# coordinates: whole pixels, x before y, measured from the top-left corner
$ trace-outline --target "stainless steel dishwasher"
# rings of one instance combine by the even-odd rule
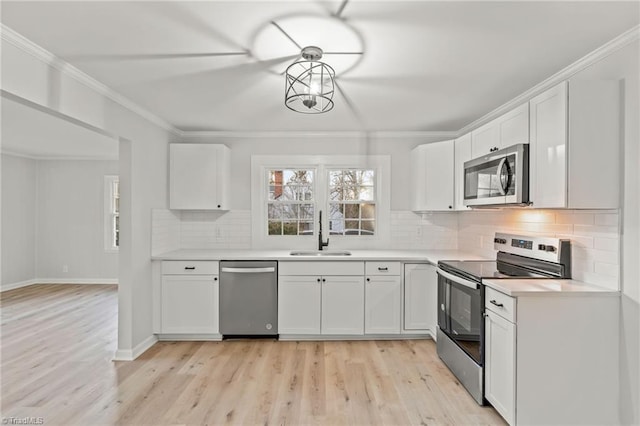
[[[220,332],[224,337],[243,336],[278,336],[277,285],[277,261],[220,261]]]

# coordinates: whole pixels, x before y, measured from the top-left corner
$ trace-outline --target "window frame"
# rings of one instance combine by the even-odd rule
[[[323,239],[330,238],[330,248],[359,249],[371,248],[373,246],[386,246],[390,241],[390,228],[391,168],[389,155],[296,155],[286,156],[264,155],[253,155],[251,159],[251,195],[252,219],[252,244],[253,248],[278,249],[317,249],[318,241],[318,212],[323,210]],[[268,235],[268,214],[267,209],[268,187],[267,172],[271,169],[299,169],[314,170],[314,226],[313,239],[306,235]],[[374,235],[329,235],[329,170],[340,170],[357,169],[369,169],[375,171],[374,196],[376,211]]]
[[[105,175],[104,179],[104,250],[108,253],[115,253],[119,251],[119,246],[115,244],[116,242],[116,230],[115,219],[121,215],[115,211],[115,197],[114,190],[117,183],[119,187],[119,176],[115,175]]]

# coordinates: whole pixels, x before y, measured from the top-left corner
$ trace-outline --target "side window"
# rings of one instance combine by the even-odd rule
[[[314,170],[286,169],[269,169],[267,178],[268,186],[267,207],[268,235],[313,235],[315,201],[314,184]]]
[[[348,170],[330,170],[328,174],[329,178],[328,186],[329,194],[329,227],[331,235],[375,235],[376,227],[376,190],[375,186],[376,178],[374,170],[362,170],[350,169]]]

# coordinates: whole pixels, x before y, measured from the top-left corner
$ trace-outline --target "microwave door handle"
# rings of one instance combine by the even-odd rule
[[[510,183],[510,174],[508,168],[507,159],[505,156],[500,162],[497,168],[496,176],[499,182],[498,189],[501,195],[505,196],[509,187]],[[506,173],[502,173],[506,166],[507,170]]]

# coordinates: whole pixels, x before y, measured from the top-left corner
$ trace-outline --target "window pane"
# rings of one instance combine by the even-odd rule
[[[362,234],[364,235],[368,234],[370,235],[374,233],[375,231],[375,221],[371,220],[363,220],[361,223]]]
[[[341,187],[330,187],[330,200],[333,201],[338,201],[343,200],[343,191]]]
[[[375,217],[375,205],[373,204],[361,204],[361,217],[364,219],[374,219]]]
[[[357,197],[358,200],[369,201],[373,201],[374,199],[374,192],[373,187],[369,186],[362,186],[357,189],[359,189],[359,193]]]
[[[344,215],[346,219],[358,219],[360,216],[360,205],[358,204],[345,204],[344,207]]]
[[[297,235],[297,222],[288,221],[284,221],[286,222],[283,222],[283,235]]]
[[[362,185],[371,186],[375,185],[374,184],[374,171],[372,170],[363,170],[365,171],[361,171],[361,181]]]
[[[299,214],[300,219],[313,219],[314,215],[314,205],[312,204],[302,204],[299,206],[300,216]]]
[[[283,205],[282,206],[283,216],[281,216],[285,219],[297,219],[298,217],[299,208],[297,204],[285,204]]]
[[[339,204],[333,203],[329,205],[330,209],[329,214],[330,219],[340,219],[344,218],[344,204]]]
[[[269,192],[268,199],[271,200],[278,200],[282,195],[282,186],[280,185],[270,185],[269,188]]]
[[[357,235],[360,227],[359,226],[359,221],[355,220],[345,220],[345,235]]]
[[[299,222],[298,229],[299,236],[300,235],[313,235],[313,223],[309,221],[305,221],[307,222]]]
[[[269,205],[268,203],[268,219],[281,219],[283,216],[283,207],[282,205],[270,203]]]
[[[344,229],[344,221],[340,219],[331,219],[329,223],[330,234],[334,235],[338,234],[340,235],[343,233]]]
[[[268,235],[281,235],[282,233],[282,223],[279,221],[269,221],[268,224]]]

